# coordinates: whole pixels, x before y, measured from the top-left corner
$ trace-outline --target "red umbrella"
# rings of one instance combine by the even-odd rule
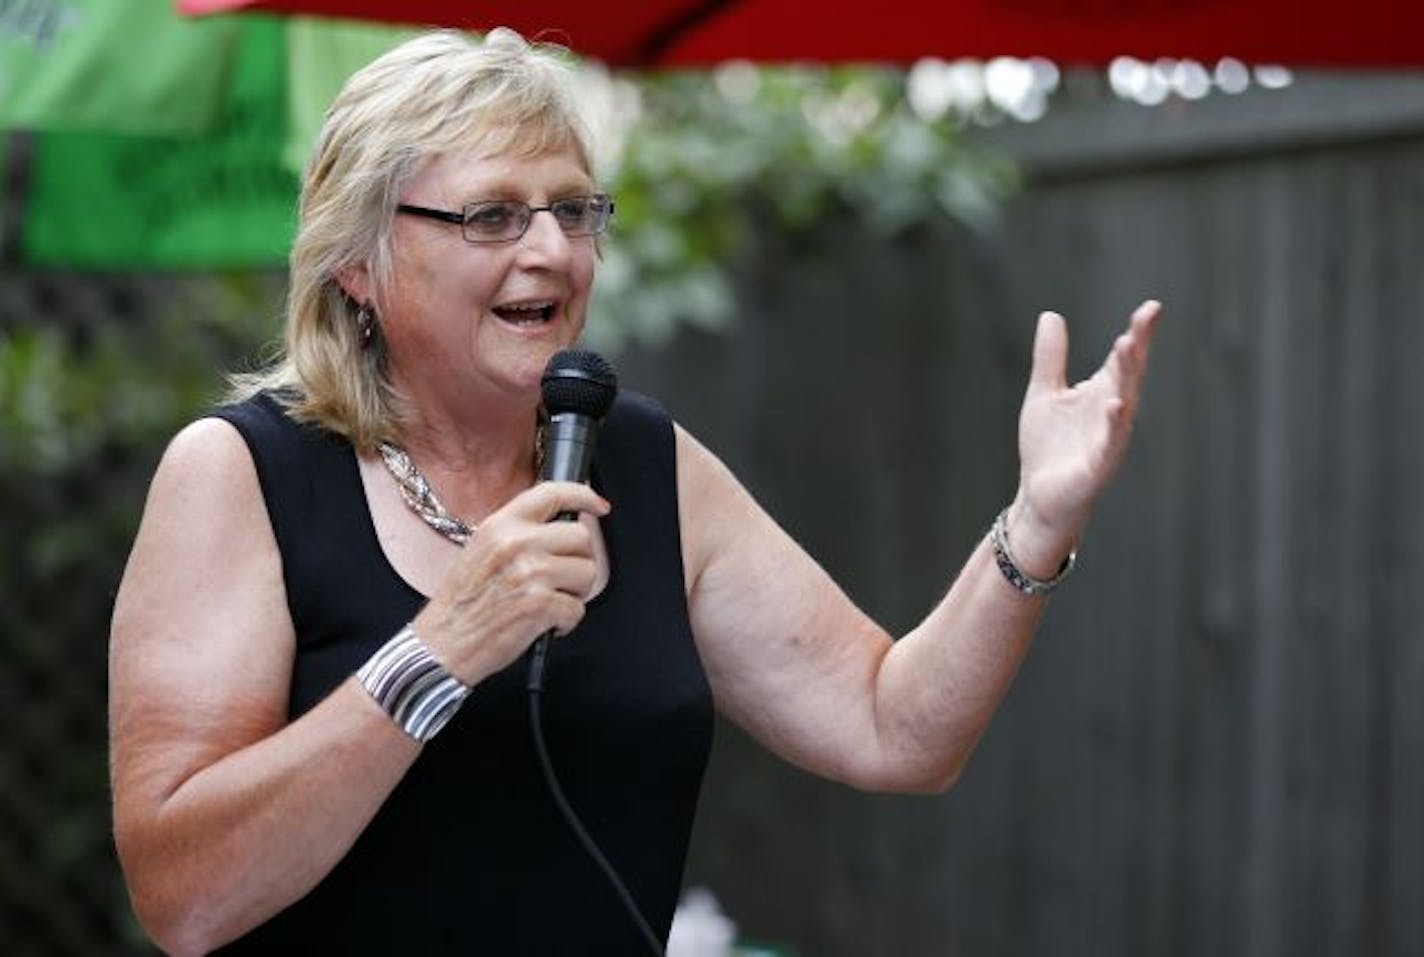
[[[1161,57],[1214,61],[1227,55],[1247,62],[1310,66],[1424,66],[1424,7],[1415,0],[1356,0],[1348,5],[1282,0],[827,0],[814,5],[804,0],[639,0],[617,4],[570,0],[175,0],[180,12],[195,14],[242,10],[312,14],[482,30],[504,24],[530,37],[552,40],[616,66],[703,65],[735,57],[763,61],[882,62],[907,64],[921,57],[1043,56],[1065,64],[1103,64],[1121,54],[1149,60]]]

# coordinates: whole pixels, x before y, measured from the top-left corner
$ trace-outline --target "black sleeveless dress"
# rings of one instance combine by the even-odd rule
[[[431,741],[343,860],[311,893],[221,952],[236,954],[447,954],[541,955],[642,953],[646,947],[611,886],[577,842],[546,788],[532,742],[525,678],[526,658],[477,686],[452,721]],[[621,393],[600,434],[590,482],[614,505],[603,526],[611,567],[610,581],[575,632],[551,643],[543,694],[543,728],[551,760],[569,801],[630,890],[655,932],[666,938],[679,892],[696,801],[710,746],[713,721],[709,687],[691,635],[684,593],[671,421],[661,407],[643,396]],[[268,395],[214,411],[239,429],[252,452],[279,549],[297,642],[290,706],[294,719],[330,693],[421,608],[425,599],[394,572],[378,543],[351,445],[333,433],[292,422]]]

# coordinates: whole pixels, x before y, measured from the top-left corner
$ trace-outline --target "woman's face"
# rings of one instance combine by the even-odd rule
[[[461,402],[473,391],[489,396],[491,389],[528,401],[551,355],[575,342],[584,324],[596,263],[595,238],[566,236],[550,212],[534,212],[525,234],[515,242],[468,244],[459,225],[407,214],[396,214],[392,233],[393,279],[378,308],[395,384],[408,396],[436,394]],[[428,162],[399,198],[402,203],[453,211],[483,200],[519,200],[533,207],[595,191],[593,181],[571,149],[524,156],[474,150],[438,157]]]

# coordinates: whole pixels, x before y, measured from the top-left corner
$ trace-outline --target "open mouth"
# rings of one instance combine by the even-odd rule
[[[491,310],[503,321],[518,326],[533,326],[548,322],[554,316],[556,304],[549,300],[497,305]]]

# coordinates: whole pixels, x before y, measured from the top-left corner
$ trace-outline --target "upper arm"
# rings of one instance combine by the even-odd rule
[[[155,810],[188,778],[220,758],[270,734],[286,723],[294,634],[287,607],[280,560],[250,452],[233,426],[218,419],[203,419],[182,430],[168,447],[153,478],[142,521],[116,599],[110,642],[110,722],[116,826],[122,841],[126,823]]]
[[[809,771],[864,784],[875,753],[875,683],[881,661],[891,645],[889,635],[860,611],[817,563],[771,519],[719,460],[679,427],[677,434],[679,505],[692,627],[719,710],[774,752]]]

